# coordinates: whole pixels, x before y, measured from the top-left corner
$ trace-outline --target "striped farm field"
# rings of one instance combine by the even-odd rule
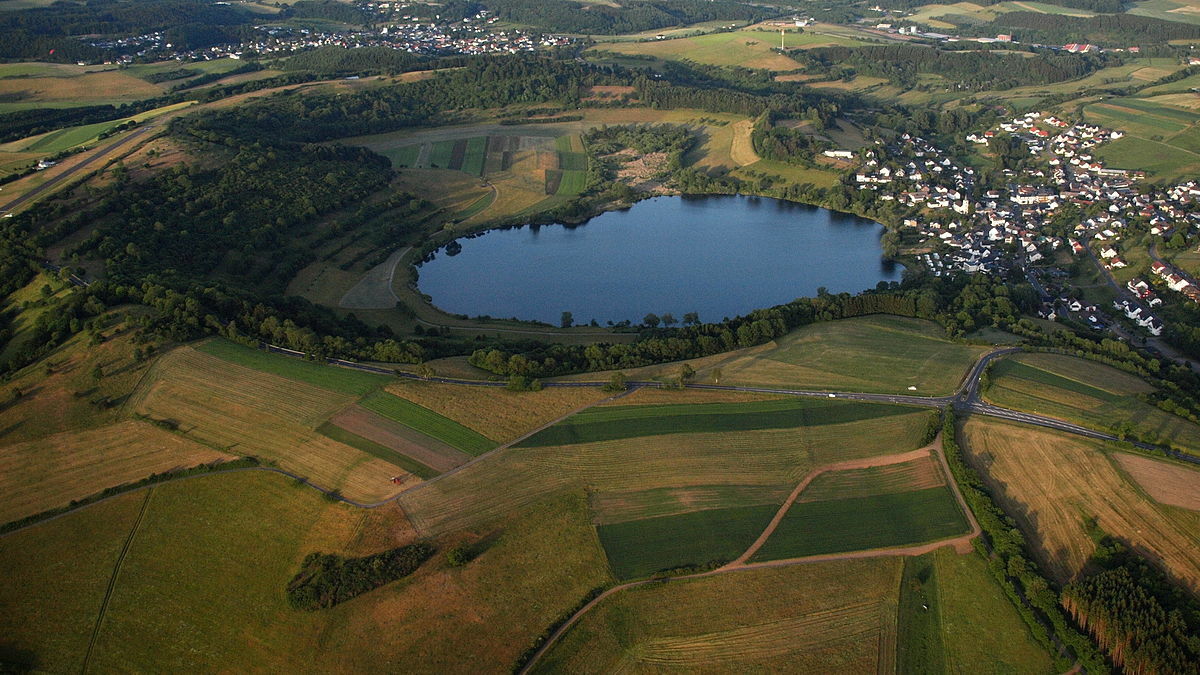
[[[1051,354],[1023,354],[1001,360],[992,368],[989,387],[985,393],[987,400],[1001,406],[1051,416],[1098,429],[1108,429],[1122,423],[1131,423],[1141,434],[1152,434],[1177,447],[1194,452],[1200,451],[1200,425],[1161,410],[1139,399],[1139,395],[1153,392],[1154,388],[1140,378],[1107,366],[1077,358]]]
[[[812,555],[898,546],[936,540],[966,533],[970,527],[948,487],[939,486],[906,492],[795,503],[787,512],[772,535],[753,557],[755,561],[797,558]]]
[[[826,472],[817,476],[798,498],[798,502],[811,502],[900,493],[942,486],[946,484],[936,460],[931,456],[927,455],[904,463],[883,466]]]
[[[598,526],[597,533],[616,577],[623,580],[648,576],[657,572],[685,566],[719,565],[734,559],[749,547],[768,524],[778,509],[778,504],[761,505],[703,510]]]
[[[361,406],[388,419],[399,423],[440,441],[471,455],[478,455],[493,449],[498,444],[479,433],[453,420],[405,399],[380,391],[369,395],[361,401]]]
[[[835,424],[910,413],[912,408],[864,403],[793,398],[783,400],[740,403],[721,403],[650,406],[615,406],[590,409],[543,431],[520,443],[519,447],[535,447],[593,442],[680,433],[733,432]]]
[[[597,401],[609,395],[595,388],[573,387],[554,387],[535,392],[512,392],[504,388],[441,384],[411,380],[399,380],[387,387],[388,392],[446,417],[498,443],[509,442],[576,409]]]
[[[928,420],[928,411],[915,412],[839,424],[734,432],[669,434],[559,446],[516,447],[501,451],[399,498],[418,529],[429,534],[473,526],[504,513],[515,511],[547,495],[571,489],[589,488],[593,493],[628,493],[667,487],[680,489],[719,486],[794,486],[814,468],[831,463],[907,451],[920,447]],[[738,505],[763,502],[755,500],[729,504]]]
[[[135,481],[155,473],[233,458],[231,454],[213,449],[143,422],[126,421],[95,429],[61,433],[0,448],[0,524],[68,504],[72,501],[101,491],[107,488]]]
[[[610,597],[582,618],[537,664],[537,673],[650,672],[836,672],[858,673],[887,671],[891,653],[880,645],[895,634],[897,592],[901,564],[899,558],[877,558],[754,570],[640,586]]]
[[[471,138],[466,140],[465,154],[459,169],[460,170],[475,176],[481,176],[483,172],[484,164],[486,157],[486,149],[487,141],[486,137],[479,136]]]
[[[330,423],[391,449],[395,453],[399,453],[439,472],[448,471],[470,460],[471,456],[437,439],[419,432],[412,428],[356,405],[347,408],[330,418]]]
[[[328,390],[349,394],[363,395],[393,380],[388,376],[332,366],[252,348],[222,339],[214,339],[198,345],[197,350],[235,364],[316,386]]]
[[[403,484],[392,484],[391,477],[407,474],[399,467],[327,437],[313,430],[328,418],[354,401],[354,395],[336,392],[244,367],[184,346],[160,358],[128,404],[130,410],[177,429],[185,438],[231,453],[256,456],[306,478],[326,489],[337,489],[352,500],[371,501],[390,496],[403,488]]]
[[[368,454],[400,467],[422,479],[429,479],[441,472],[419,462],[389,446],[377,442],[346,429],[331,422],[327,422],[318,427],[317,431],[323,435],[333,440],[358,449]]]
[[[1195,555],[1197,539],[1200,535],[1200,518],[1194,512],[1157,504],[1119,471],[1105,443],[1076,436],[999,421],[970,418],[963,427],[963,445],[969,459],[976,467],[984,467],[999,500],[1019,523],[1038,560],[1056,581],[1063,583],[1075,577],[1096,549],[1089,525],[1091,518],[1101,530],[1128,543],[1194,592],[1200,591],[1200,558]]]

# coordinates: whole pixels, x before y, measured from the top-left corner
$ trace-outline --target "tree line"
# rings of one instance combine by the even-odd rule
[[[540,0],[478,0],[478,6],[489,10],[504,20],[550,32],[604,35],[640,32],[716,20],[755,22],[778,15],[778,10],[765,6],[731,0],[709,0],[705,2],[695,2],[688,0],[615,0],[611,3],[593,4],[582,7],[573,4]]]
[[[1131,14],[1099,15],[1091,17],[1076,17],[1026,12],[1012,12],[999,15],[991,23],[976,29],[988,35],[1003,32],[1011,33],[1023,42],[1036,42],[1047,44],[1090,43],[1114,47],[1141,46],[1149,44],[1164,44],[1172,40],[1200,38],[1200,25],[1196,25]]]
[[[896,85],[910,88],[918,85],[918,75],[939,75],[960,88],[977,91],[1002,90],[1020,86],[1048,84],[1081,78],[1102,68],[1119,63],[1119,58],[1112,55],[1083,55],[1039,53],[1033,56],[1000,50],[970,51],[950,50],[913,45],[898,46],[830,47],[790,51],[789,55],[804,65],[809,72],[817,72],[832,78],[852,77],[855,73],[885,78]]]
[[[287,585],[286,592],[289,603],[293,608],[312,611],[329,608],[413,573],[434,553],[435,549],[427,543],[415,543],[361,558],[347,558],[333,554],[312,553],[305,557],[300,569]]]

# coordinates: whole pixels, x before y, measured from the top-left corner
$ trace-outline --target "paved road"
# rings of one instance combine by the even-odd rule
[[[47,191],[95,163],[99,160],[112,157],[117,151],[129,145],[151,131],[153,127],[149,126],[143,126],[122,139],[103,148],[93,151],[91,155],[82,161],[27,192],[0,208],[0,213],[10,213],[32,199]]]

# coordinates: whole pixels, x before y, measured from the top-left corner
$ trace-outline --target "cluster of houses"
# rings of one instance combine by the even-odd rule
[[[1121,138],[1123,133],[1089,124],[1073,124],[1052,115],[1032,112],[1005,121],[992,130],[965,137],[970,142],[986,144],[996,133],[1006,132],[1027,144],[1031,154],[1045,160],[1022,172],[1004,171],[1011,181],[1003,190],[976,190],[974,170],[958,166],[950,156],[926,140],[905,135],[893,143],[879,142],[862,154],[864,160],[853,178],[859,187],[878,193],[878,199],[922,208],[922,216],[905,220],[902,226],[923,236],[935,247],[917,258],[935,275],[985,272],[1005,275],[1015,267],[1032,272],[1032,265],[1042,263],[1067,244],[1074,255],[1085,254],[1091,243],[1106,267],[1117,270],[1128,265],[1119,252],[1129,223],[1137,221],[1140,229],[1148,222],[1150,234],[1169,238],[1176,232],[1200,227],[1200,182],[1193,181],[1164,188],[1134,187],[1138,172],[1107,168],[1093,153],[1098,145]],[[1147,283],[1136,278],[1127,285],[1128,297],[1118,300],[1114,307],[1151,335],[1160,335],[1164,324],[1151,310],[1162,303]],[[1034,283],[1043,301],[1041,316],[1052,319],[1068,313],[1100,330],[1111,321],[1096,307],[1073,299],[1062,288],[1052,294]],[[1169,287],[1200,303],[1200,289],[1174,270],[1160,271],[1161,262],[1152,268]],[[1084,209],[1100,203],[1072,226],[1047,226],[1067,203]]]
[[[280,25],[255,26],[257,36],[244,42],[188,50],[180,49],[165,40],[164,33],[158,32],[112,40],[96,40],[92,45],[120,53],[108,63],[132,63],[137,61],[174,59],[181,61],[213,60],[221,58],[239,59],[249,53],[282,55],[329,46],[348,48],[369,47],[385,47],[418,54],[443,55],[515,54],[571,44],[571,37],[539,35],[515,29],[495,30],[490,26],[498,20],[483,10],[474,16],[458,21],[432,21],[407,15],[401,15],[370,30],[338,31],[319,31]]]
[[[1158,276],[1167,286],[1170,290],[1179,292],[1193,302],[1200,303],[1200,288],[1173,267],[1161,261],[1155,261],[1150,265],[1151,272]]]

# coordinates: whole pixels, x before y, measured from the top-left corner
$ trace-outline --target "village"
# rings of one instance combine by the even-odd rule
[[[544,36],[517,29],[495,30],[496,17],[483,10],[458,22],[409,16],[391,8],[398,3],[370,3],[370,7],[376,14],[376,25],[370,29],[341,31],[313,29],[275,24],[255,25],[256,37],[246,41],[194,49],[182,49],[168,41],[163,31],[116,39],[96,40],[88,44],[121,53],[106,63],[131,64],[137,62],[165,60],[206,61],[224,58],[241,59],[249,55],[270,55],[285,56],[298,52],[333,46],[345,48],[383,47],[421,55],[458,55],[515,54],[568,45],[574,40],[560,36]]]
[[[1178,293],[1181,300],[1200,303],[1200,287],[1183,272],[1157,257],[1154,244],[1150,246],[1150,281],[1135,277],[1120,285],[1111,272],[1128,267],[1126,248],[1128,236],[1145,232],[1166,242],[1200,228],[1200,214],[1197,210],[1200,182],[1194,180],[1166,188],[1138,182],[1142,173],[1107,167],[1094,153],[1101,144],[1121,138],[1123,132],[1083,123],[1073,123],[1035,111],[1007,120],[990,130],[965,136],[966,142],[986,146],[1001,133],[1019,141],[1033,159],[1019,171],[1005,169],[1000,172],[1008,184],[1002,189],[976,189],[976,173],[927,140],[905,134],[889,144],[881,140],[861,153],[862,163],[853,179],[861,188],[877,192],[877,199],[920,208],[921,217],[904,219],[901,232],[918,238],[916,260],[936,276],[958,273],[1010,274],[1014,270],[1023,273],[1041,297],[1040,317],[1051,320],[1067,317],[1094,329],[1129,335],[1105,310],[1081,299],[1068,279],[1066,256],[1088,260],[1097,266],[1117,296],[1111,308],[1144,334],[1160,336],[1165,328],[1157,309],[1164,303],[1159,293]]]

